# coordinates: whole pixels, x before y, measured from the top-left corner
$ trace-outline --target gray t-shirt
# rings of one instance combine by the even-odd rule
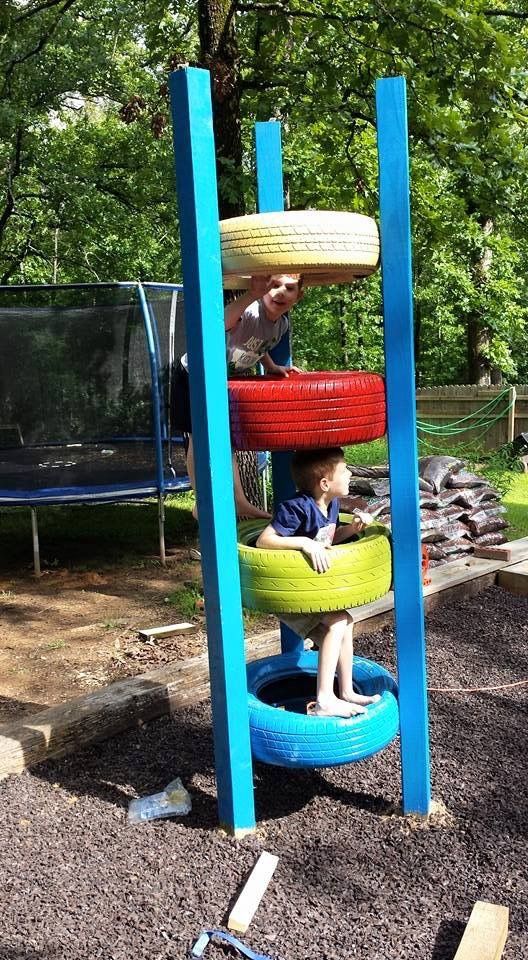
[[[250,304],[244,311],[236,325],[226,333],[226,346],[228,373],[232,374],[250,369],[258,363],[263,355],[279,343],[289,326],[287,314],[282,314],[275,323],[267,318],[262,301],[258,300]],[[187,353],[181,359],[182,365],[188,370]]]

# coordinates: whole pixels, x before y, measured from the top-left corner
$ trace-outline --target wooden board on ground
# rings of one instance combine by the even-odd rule
[[[501,960],[508,933],[509,911],[507,907],[483,901],[477,901],[474,906],[465,931],[455,956],[454,960]]]
[[[263,850],[229,916],[227,924],[229,929],[242,933],[246,932],[271,879],[278,862],[278,857]]]
[[[95,692],[46,709],[17,721],[0,724],[0,780],[49,758],[65,756],[83,747],[112,737],[140,722],[144,722],[205,699],[209,696],[209,671],[207,653],[187,660],[176,661],[133,678],[113,683]],[[246,639],[246,657],[251,660],[280,652],[279,634],[276,630]]]
[[[141,638],[145,640],[154,639],[161,639],[180,634],[195,632],[199,629],[199,625],[195,623],[185,622],[164,626],[140,629],[138,633]]]
[[[498,585],[515,594],[523,596],[528,596],[528,560],[505,567],[498,572],[497,579]]]

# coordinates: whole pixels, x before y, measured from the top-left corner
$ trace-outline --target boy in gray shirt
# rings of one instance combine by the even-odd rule
[[[224,312],[228,373],[233,374],[249,370],[260,362],[266,373],[287,378],[289,370],[299,372],[297,367],[287,367],[275,364],[268,352],[279,343],[289,326],[287,311],[300,300],[303,294],[302,279],[301,275],[276,275],[264,277],[252,277],[249,290],[227,305]],[[173,394],[173,425],[183,432],[187,447],[187,468],[193,489],[195,489],[195,476],[190,407],[187,355],[185,353],[176,369]],[[269,518],[270,514],[257,507],[247,499],[243,490],[236,460],[233,456],[234,488],[237,517]],[[193,509],[193,515],[197,518],[196,505]]]

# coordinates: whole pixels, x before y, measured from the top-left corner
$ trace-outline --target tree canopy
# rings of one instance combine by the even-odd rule
[[[379,76],[404,74],[408,83],[415,283],[417,375],[421,384],[526,379],[526,228],[528,88],[526,62],[528,12],[508,1],[495,8],[483,0],[463,0],[455,6],[436,0],[360,3],[356,0],[198,0],[90,0],[6,0],[0,12],[0,279],[2,283],[135,279],[176,280],[180,277],[178,233],[167,90],[168,70],[187,63],[208,66],[212,75],[222,215],[255,209],[251,130],[255,120],[282,120],[288,201],[293,208],[351,209],[377,216],[374,80]],[[346,366],[380,367],[382,362],[379,282],[375,279],[351,287],[311,290],[296,313],[294,344],[297,359],[311,367]]]

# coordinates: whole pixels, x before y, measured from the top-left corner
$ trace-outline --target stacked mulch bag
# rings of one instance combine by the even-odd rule
[[[422,543],[426,545],[431,567],[457,559],[473,551],[475,546],[490,546],[506,542],[504,531],[507,527],[506,508],[500,501],[500,494],[486,479],[468,471],[464,461],[450,456],[429,456],[419,459],[419,479],[421,534]],[[363,510],[391,528],[388,465],[365,467],[349,465],[352,474],[349,490],[349,496],[341,499],[341,509],[349,512],[356,508]]]

